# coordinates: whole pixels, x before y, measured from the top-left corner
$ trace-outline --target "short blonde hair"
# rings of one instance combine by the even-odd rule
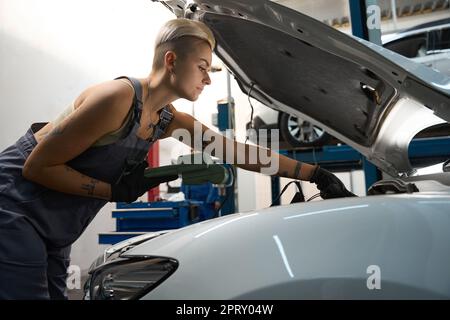
[[[193,50],[196,43],[194,40],[204,41],[208,43],[212,50],[214,50],[216,43],[213,33],[210,28],[200,21],[195,21],[183,18],[168,20],[160,29],[155,41],[155,52],[153,62],[153,69],[158,70],[164,66],[164,57],[166,52],[170,50],[173,51],[182,58],[189,52]]]

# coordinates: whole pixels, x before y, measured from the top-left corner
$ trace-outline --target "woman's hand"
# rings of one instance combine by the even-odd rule
[[[337,178],[334,174],[324,169],[319,166],[317,166],[311,177],[309,181],[316,184],[320,192],[320,196],[324,199],[336,198],[343,197],[352,197],[356,196],[356,195],[347,190],[341,180]]]
[[[111,197],[110,201],[115,202],[125,202],[129,203],[133,202],[147,191],[157,186],[161,183],[176,180],[179,175],[174,175],[163,177],[151,178],[147,178],[144,176],[144,172],[148,165],[147,161],[145,160],[140,163],[138,163],[124,172],[117,183],[111,185]]]

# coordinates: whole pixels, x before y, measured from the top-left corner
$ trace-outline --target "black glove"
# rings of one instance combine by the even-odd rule
[[[164,177],[152,178],[148,178],[144,177],[144,171],[148,165],[147,161],[144,161],[136,164],[124,171],[124,172],[116,184],[111,184],[111,197],[110,201],[115,202],[124,202],[131,203],[141,196],[147,191],[157,186],[161,183],[176,180],[179,175],[173,175]]]
[[[315,183],[320,191],[320,196],[324,199],[336,198],[343,197],[352,197],[356,196],[345,188],[344,184],[332,173],[328,171],[317,166],[314,172],[309,181]]]

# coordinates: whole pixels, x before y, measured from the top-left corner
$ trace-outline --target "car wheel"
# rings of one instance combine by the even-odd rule
[[[305,147],[322,146],[330,140],[331,136],[327,133],[321,127],[316,126],[311,123],[300,118],[286,113],[281,113],[279,120],[279,126],[281,135],[283,139],[293,147]]]

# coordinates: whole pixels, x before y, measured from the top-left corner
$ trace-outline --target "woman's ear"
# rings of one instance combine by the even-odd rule
[[[167,51],[164,58],[166,68],[168,69],[170,74],[175,74],[175,66],[176,56],[175,52],[171,51]]]

